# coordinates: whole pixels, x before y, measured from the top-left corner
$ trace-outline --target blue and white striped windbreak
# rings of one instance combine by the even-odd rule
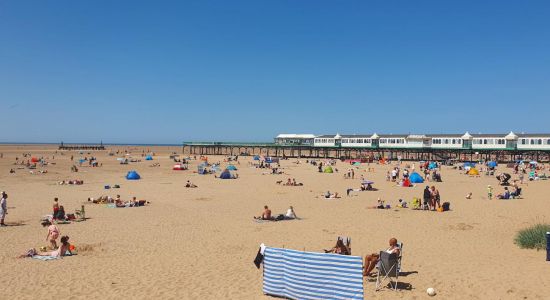
[[[307,252],[285,249],[267,247],[264,254],[264,264],[263,293],[271,295],[285,297],[292,299],[363,299],[363,293],[362,258],[357,256],[350,256],[334,254]]]

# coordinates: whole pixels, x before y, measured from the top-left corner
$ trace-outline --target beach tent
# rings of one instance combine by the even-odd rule
[[[152,156],[151,155],[147,155],[145,158],[145,160],[153,160]]]
[[[469,167],[475,167],[476,163],[472,162],[464,162],[463,166],[464,168]]]
[[[141,178],[139,174],[135,171],[129,171],[126,176],[126,179],[129,180],[139,180]]]
[[[352,164],[355,166],[360,166],[361,164],[361,163],[357,161]]]
[[[479,171],[475,168],[473,167],[468,171],[468,175],[479,175]]]
[[[324,173],[333,173],[333,168],[331,166],[327,166],[326,168],[325,166]]]
[[[419,174],[416,172],[412,172],[409,177],[410,182],[413,183],[423,183],[424,181],[423,177]]]
[[[430,162],[428,168],[429,169],[431,170],[437,168],[437,163],[435,162]]]
[[[253,157],[253,160],[258,161],[260,160],[260,156],[256,155]]]
[[[225,170],[220,174],[219,178],[222,179],[232,179],[232,177],[230,171],[226,169],[227,170]]]
[[[233,165],[228,165],[226,169],[229,170],[233,170],[233,171],[238,169]]]
[[[207,174],[206,165],[207,164],[201,164],[196,168],[198,168],[197,173],[201,175]]]
[[[491,168],[495,168],[497,166],[497,162],[495,161],[489,161],[487,164],[487,166]]]

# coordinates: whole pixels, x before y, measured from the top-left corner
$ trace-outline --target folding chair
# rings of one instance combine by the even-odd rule
[[[401,271],[402,248],[403,244],[399,242],[400,254],[398,255],[395,253],[390,254],[385,251],[380,251],[379,261],[377,265],[378,270],[377,274],[376,287],[376,291],[378,291],[383,287],[382,284],[387,280],[389,280],[390,285],[393,290],[397,290],[398,278]],[[394,280],[391,279],[394,278]]]
[[[350,237],[346,237],[340,236],[339,235],[338,240],[341,240],[346,247],[347,247],[349,251],[349,255],[351,255],[351,239]]]

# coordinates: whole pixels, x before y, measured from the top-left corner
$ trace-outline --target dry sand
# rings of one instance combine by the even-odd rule
[[[399,279],[408,290],[374,292],[374,282],[365,282],[365,298],[427,299],[426,288],[434,286],[440,299],[547,299],[550,294],[550,263],[545,262],[545,252],[519,249],[512,241],[517,230],[541,220],[550,221],[548,191],[550,181],[531,182],[524,186],[524,199],[506,201],[486,200],[486,184],[493,184],[496,193],[502,191],[493,177],[468,177],[446,166],[442,171],[444,182],[435,184],[442,194],[442,201],[450,201],[452,211],[443,213],[399,209],[383,210],[368,209],[380,196],[394,206],[400,197],[409,201],[415,196],[421,197],[424,185],[412,188],[399,188],[385,181],[385,175],[390,166],[376,164],[374,173],[365,173],[366,165],[362,165],[355,175],[374,180],[379,191],[359,193],[352,197],[345,197],[346,187],[359,187],[359,180],[345,180],[342,173],[348,166],[339,162],[340,173],[320,174],[314,166],[294,163],[295,159],[282,161],[282,166],[289,175],[261,175],[265,170],[248,167],[252,157],[241,157],[237,180],[221,180],[195,174],[197,162],[193,160],[190,171],[172,171],[168,154],[182,148],[156,147],[155,161],[146,161],[139,155],[144,148],[133,148],[134,157],[141,158],[143,162],[121,165],[105,151],[92,153],[104,165],[98,168],[82,167],[78,173],[70,173],[70,156],[82,157],[76,152],[55,153],[55,146],[0,146],[0,188],[9,194],[7,223],[22,225],[1,228],[0,264],[2,268],[2,299],[53,299],[65,294],[78,299],[113,298],[144,299],[270,299],[262,294],[262,273],[251,263],[260,244],[318,252],[333,245],[338,235],[351,236],[354,255],[365,255],[386,248],[389,237],[395,237],[404,242],[403,270],[407,275]],[[120,194],[124,200],[133,196],[151,201],[149,207],[117,209],[85,204],[89,221],[59,226],[62,231],[81,252],[76,256],[49,262],[13,258],[29,248],[45,245],[46,230],[39,224],[40,216],[50,213],[53,197],[58,197],[69,213],[80,207],[88,198],[107,194],[113,196]],[[46,157],[57,164],[46,167],[48,174],[30,174],[28,170],[19,170],[14,174],[8,174],[17,156],[24,152]],[[260,213],[266,203],[276,213],[282,213],[292,204],[302,220],[257,224],[251,218]],[[304,183],[304,187],[283,187],[274,183],[292,177]],[[82,179],[86,184],[78,186],[60,186],[55,183],[65,179]],[[136,169],[143,176],[141,181],[124,180],[125,172]],[[318,196],[327,190],[338,191],[344,197],[328,200]],[[198,184],[198,189],[184,189],[186,179]],[[103,190],[106,184],[121,184],[121,189]],[[470,190],[473,194],[471,201],[464,198]],[[210,157],[210,161],[224,160],[222,157]],[[148,167],[157,161],[161,167]]]

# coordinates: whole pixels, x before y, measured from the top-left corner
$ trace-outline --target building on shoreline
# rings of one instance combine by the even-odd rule
[[[516,134],[512,132],[505,134],[472,134],[467,132],[463,134],[371,134],[342,135],[338,133],[334,135],[290,134],[281,134],[275,137],[273,143],[233,143],[215,142],[207,143],[185,142],[182,149],[184,153],[206,155],[260,155],[284,157],[327,158],[372,158],[382,157],[390,159],[402,158],[404,160],[477,160],[481,159],[508,162],[524,159],[531,159],[550,163],[550,134]]]

